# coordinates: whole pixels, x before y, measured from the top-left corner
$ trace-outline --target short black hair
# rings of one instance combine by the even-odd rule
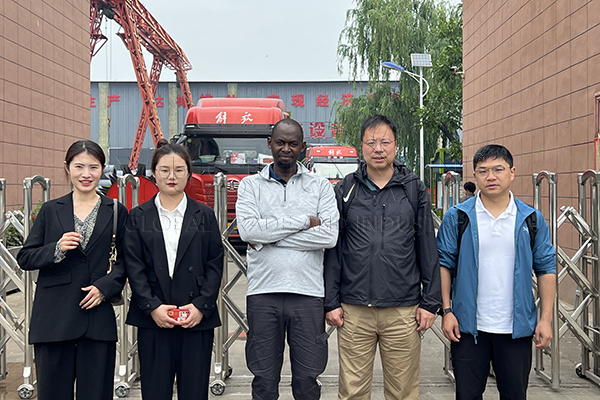
[[[494,144],[490,144],[482,147],[474,154],[473,159],[473,168],[476,169],[478,164],[486,160],[500,158],[504,160],[509,165],[509,169],[513,167],[513,157],[509,150],[505,147],[501,145]]]
[[[392,131],[394,136],[394,140],[398,141],[397,140],[397,130],[396,125],[391,119],[386,116],[382,115],[373,115],[365,120],[361,125],[361,131],[360,129],[361,137],[361,141],[363,140],[365,131],[370,128],[374,128],[383,124],[387,125]]]
[[[471,193],[475,193],[476,187],[476,186],[473,182],[467,181],[469,182],[465,182],[463,186],[465,190]]]
[[[289,118],[285,118],[277,122],[273,127],[271,133],[271,138],[275,132],[280,125],[296,126],[299,131],[301,138],[300,136],[300,141],[304,141],[304,134],[303,129],[300,123],[293,119]]]

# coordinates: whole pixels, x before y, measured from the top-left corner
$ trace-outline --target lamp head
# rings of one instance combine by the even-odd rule
[[[404,67],[400,66],[388,61],[385,61],[381,63],[382,67],[389,69],[400,71],[404,71],[405,69]]]

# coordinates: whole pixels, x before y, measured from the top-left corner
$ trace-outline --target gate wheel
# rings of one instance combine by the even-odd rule
[[[34,388],[31,384],[21,384],[17,389],[18,396],[22,399],[29,399],[33,396]]]
[[[225,383],[219,380],[216,380],[211,383],[210,388],[212,394],[217,395],[221,395],[224,393],[225,389]]]

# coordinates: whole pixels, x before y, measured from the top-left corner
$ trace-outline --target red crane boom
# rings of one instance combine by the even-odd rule
[[[155,145],[163,136],[155,100],[155,96],[163,65],[175,71],[182,91],[182,95],[187,109],[192,107],[193,103],[186,73],[192,67],[187,57],[183,51],[139,0],[90,0],[90,57],[92,58],[102,47],[108,39],[101,33],[100,27],[104,16],[117,22],[124,29],[119,35],[130,53],[143,103],[142,110],[128,167],[133,170],[137,167],[146,131],[149,126]],[[148,75],[141,47],[143,45],[153,57],[152,69]]]

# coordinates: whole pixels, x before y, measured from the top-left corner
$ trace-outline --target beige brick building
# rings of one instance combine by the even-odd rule
[[[26,177],[38,174],[51,179],[52,185],[51,194],[54,198],[69,191],[62,166],[66,149],[74,140],[90,137],[90,103],[89,2],[72,0],[0,0],[0,178],[5,178],[7,183],[7,206],[9,210],[22,206],[22,181]],[[40,201],[40,190],[36,189],[34,201]]]
[[[598,106],[600,87],[600,4],[593,0],[506,0],[498,1],[464,0],[464,62],[464,158],[466,177],[472,176],[472,156],[481,145],[495,142],[507,146],[515,157],[517,176],[514,183],[514,192],[526,201],[532,202],[532,173],[546,170],[558,173],[560,204],[577,196],[576,173],[595,168],[594,139],[598,134]]]

